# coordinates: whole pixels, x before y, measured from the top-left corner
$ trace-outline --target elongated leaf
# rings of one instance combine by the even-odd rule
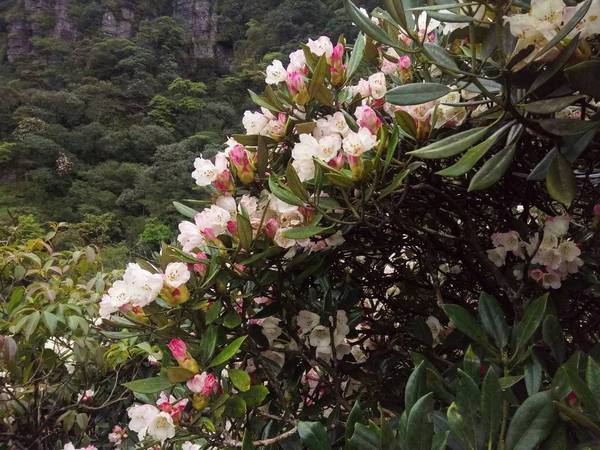
[[[597,404],[600,404],[600,366],[590,355],[588,357],[585,375],[585,379],[586,383],[593,395]]]
[[[529,175],[527,179],[532,181],[536,181],[540,180],[545,179],[548,170],[550,166],[556,157],[558,153],[558,149],[555,147],[547,153],[541,161],[537,164]]]
[[[540,126],[552,134],[559,136],[571,136],[583,134],[591,130],[594,130],[600,127],[600,121],[599,121],[568,119],[545,119],[540,121]]]
[[[460,410],[466,415],[470,416],[470,418],[475,416],[479,410],[480,406],[480,393],[477,385],[471,376],[461,369],[457,369],[457,382],[456,403]]]
[[[290,191],[286,188],[282,187],[274,176],[270,174],[268,183],[269,185],[269,190],[278,198],[288,204],[298,206],[303,206],[304,202]]]
[[[366,43],[366,39],[363,33],[359,33],[354,45],[350,58],[347,65],[346,72],[346,79],[349,81],[358,68],[363,58]]]
[[[542,368],[539,362],[535,356],[532,356],[531,358],[525,366],[525,383],[528,394],[532,395],[538,392],[540,388],[542,379]]]
[[[433,440],[431,450],[445,450],[447,447],[448,440],[450,432],[448,430],[441,433],[437,433],[433,436]]]
[[[490,366],[482,384],[481,411],[481,415],[484,429],[486,433],[488,442],[495,443],[500,429],[502,413],[502,392],[498,376],[493,367]]]
[[[408,166],[395,176],[388,186],[381,190],[380,194],[379,199],[381,199],[397,190],[403,183],[406,177],[417,168],[421,167],[425,164],[421,162],[412,162]]]
[[[453,71],[458,71],[459,69],[453,57],[444,49],[438,45],[431,43],[423,43],[425,54],[430,58],[431,62],[440,67]]]
[[[508,327],[504,318],[504,315],[502,310],[494,297],[484,292],[482,292],[479,299],[479,318],[485,330],[494,340],[499,349],[503,349],[507,345],[509,334]]]
[[[387,91],[385,98],[388,102],[397,105],[415,105],[424,103],[441,97],[449,93],[450,89],[445,85],[437,83],[412,83],[395,87]]]
[[[157,376],[159,377],[154,377],[136,380],[122,384],[127,388],[134,392],[145,394],[150,394],[159,392],[170,388],[172,384],[167,377]]]
[[[546,187],[549,194],[552,198],[562,203],[568,208],[574,199],[576,194],[576,183],[571,164],[562,154],[558,153],[549,168],[546,177]]]
[[[286,170],[286,175],[287,185],[294,195],[306,202],[309,198],[309,195],[301,181],[295,169],[292,164],[289,164]]]
[[[428,422],[428,416],[433,409],[433,393],[429,393],[418,399],[408,414],[407,429],[407,448],[418,450],[431,450],[433,432],[433,425]]]
[[[453,304],[443,304],[442,308],[447,315],[452,321],[456,328],[476,342],[480,343],[485,342],[485,338],[483,329],[471,314],[461,306]]]
[[[487,131],[487,127],[481,127],[463,131],[449,136],[419,149],[407,153],[424,159],[440,159],[450,157],[462,152],[474,144],[482,138]]]
[[[58,317],[54,314],[48,311],[43,311],[42,314],[42,320],[44,324],[48,330],[51,335],[54,335],[57,325],[58,321]]]
[[[305,239],[322,233],[332,228],[330,227],[322,227],[311,225],[300,227],[291,228],[287,230],[282,233],[282,236],[289,239]]]
[[[541,323],[543,319],[547,304],[548,294],[544,294],[530,304],[527,308],[521,321],[517,326],[517,335],[516,348],[519,349],[524,347],[536,331]]]
[[[254,446],[252,441],[251,432],[246,428],[243,439],[241,449],[244,450],[253,450]]]
[[[458,448],[471,450],[476,448],[475,436],[473,432],[465,418],[464,414],[459,409],[456,403],[452,402],[447,411],[447,415],[448,425],[454,438],[456,438],[460,444]]]
[[[398,125],[395,125],[388,143],[388,146],[384,162],[384,172],[387,170],[396,151],[399,139],[399,130]],[[412,117],[411,120],[412,122]]]
[[[583,18],[589,9],[591,4],[592,4],[592,0],[587,0],[581,4],[576,12],[572,17],[556,35],[539,51],[534,59],[538,58],[558,44],[561,40],[567,36]]]
[[[565,360],[565,341],[562,329],[558,320],[554,315],[548,315],[543,322],[542,332],[543,340],[550,348],[556,360],[561,363]]]
[[[600,98],[600,85],[598,81],[600,78],[600,61],[596,60],[592,60],[590,61],[585,61],[565,69],[565,74],[567,77],[571,86],[578,91],[591,96],[597,99]]]
[[[555,60],[548,66],[546,70],[542,71],[538,77],[534,81],[527,92],[527,96],[543,85],[559,72],[562,67],[567,63],[578,46],[579,42],[579,34],[577,34],[569,43]]]
[[[174,384],[177,383],[184,382],[194,377],[195,373],[191,371],[181,367],[171,367],[167,369],[167,377],[169,381]]]
[[[372,425],[368,426],[358,422],[355,426],[354,433],[350,441],[351,448],[354,450],[381,450],[381,432]]]
[[[234,356],[239,350],[242,344],[246,338],[246,336],[242,336],[237,338],[225,347],[210,363],[209,367],[214,367],[222,364],[226,362]]]
[[[322,55],[319,59],[315,68],[311,79],[309,84],[308,91],[310,98],[314,98],[317,92],[324,82],[328,67],[325,55]]]
[[[408,414],[417,400],[423,396],[425,392],[426,378],[425,362],[421,362],[412,372],[407,381],[405,388],[405,410]]]
[[[257,105],[265,108],[276,113],[279,111],[277,107],[268,101],[265,97],[261,96],[260,96],[251,90],[247,90],[253,102]]]
[[[355,23],[358,28],[377,42],[398,48],[398,42],[391,39],[385,31],[376,25],[350,0],[345,0],[344,2],[346,11],[351,20]]]
[[[539,114],[548,114],[560,111],[586,96],[581,95],[577,95],[575,96],[567,96],[541,100],[523,105],[523,109],[530,113]]]
[[[519,382],[524,379],[524,375],[516,375],[512,376],[505,376],[500,378],[499,381],[502,390],[506,390],[510,388]]]
[[[404,10],[403,1],[401,0],[384,0],[385,9],[390,15],[394,20],[402,29],[406,30],[408,27],[406,19],[406,14]]]
[[[497,140],[497,136],[493,135],[484,141],[470,148],[455,164],[437,172],[438,175],[451,177],[455,177],[463,175],[475,166],[476,163],[484,156]]]
[[[198,213],[198,211],[194,210],[194,209],[182,204],[182,203],[175,201],[174,200],[173,205],[178,212],[184,216],[193,220]]]
[[[500,151],[482,165],[478,172],[472,177],[468,190],[469,192],[473,191],[486,189],[496,183],[504,174],[508,169],[512,161],[516,151],[516,144],[511,144]]]
[[[364,415],[362,409],[358,400],[354,404],[346,422],[345,433],[346,440],[350,440],[354,432],[356,424],[364,420]]]
[[[552,403],[552,394],[549,390],[535,394],[527,399],[517,410],[511,421],[507,432],[506,443],[506,450],[533,450],[550,434],[556,421],[557,415]]]
[[[298,423],[298,433],[302,442],[308,450],[327,450],[331,449],[326,429],[320,422],[310,422],[302,421]]]
[[[253,233],[252,227],[248,218],[245,214],[238,214],[236,217],[238,235],[241,247],[245,249],[249,249],[252,245]]]

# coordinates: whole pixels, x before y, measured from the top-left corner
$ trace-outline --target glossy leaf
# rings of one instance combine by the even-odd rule
[[[599,121],[568,119],[544,119],[539,122],[542,128],[551,133],[558,136],[570,136],[583,134],[591,130],[594,130],[600,127],[600,121]]]
[[[447,315],[452,321],[458,330],[475,341],[480,343],[485,342],[484,330],[471,314],[461,306],[453,304],[443,304],[442,308]]]
[[[268,182],[270,192],[284,202],[296,206],[303,206],[304,202],[298,197],[286,188],[282,187],[274,176],[270,174]]]
[[[467,130],[454,134],[432,143],[424,147],[407,153],[424,159],[440,159],[450,157],[460,153],[470,147],[481,139],[487,131],[487,126]]]
[[[550,348],[556,360],[561,363],[565,360],[565,341],[561,326],[557,318],[553,315],[548,315],[543,322],[542,332],[543,340]]]
[[[600,85],[598,81],[600,78],[600,61],[596,60],[593,60],[581,62],[565,69],[565,74],[574,90],[578,91],[591,96],[597,99],[600,98]]]
[[[522,319],[517,326],[516,349],[522,349],[537,330],[543,319],[547,304],[548,294],[544,294],[529,305],[525,311]]]
[[[345,434],[346,440],[349,440],[353,435],[356,424],[364,420],[364,415],[362,409],[358,400],[356,400],[350,413],[347,419],[345,429]]]
[[[327,450],[331,449],[326,429],[320,422],[312,422],[302,421],[298,423],[298,433],[302,442],[308,450]]]
[[[428,56],[432,63],[440,67],[453,71],[459,71],[459,68],[456,63],[453,57],[444,49],[438,45],[429,42],[425,42],[423,46],[425,54]]]
[[[177,211],[185,217],[192,219],[194,219],[198,212],[192,208],[185,205],[179,202],[175,201],[174,200],[173,205]]]
[[[431,423],[429,423],[428,416],[433,409],[434,400],[433,393],[428,393],[417,400],[411,409],[408,415],[407,428],[407,447],[416,450],[430,450],[432,445],[433,427]]]
[[[581,95],[576,95],[574,96],[567,96],[541,100],[525,104],[521,107],[528,112],[536,114],[548,114],[560,111],[585,97]]]
[[[567,36],[583,18],[589,9],[591,4],[593,0],[586,0],[579,5],[577,10],[571,18],[551,40],[539,51],[534,59],[538,58],[558,44],[561,40]]]
[[[484,329],[494,340],[499,349],[503,348],[508,344],[509,332],[508,327],[504,318],[504,314],[497,301],[494,297],[484,292],[482,292],[479,299],[479,317]]]
[[[290,228],[282,233],[282,237],[290,239],[306,239],[316,235],[322,234],[324,232],[332,228],[330,227],[322,227],[311,225],[306,226]]]
[[[551,433],[557,418],[557,415],[552,403],[552,393],[548,391],[544,391],[533,395],[526,399],[524,403],[516,411],[511,421],[507,432],[506,441],[506,450],[534,450]]]
[[[390,103],[397,105],[415,105],[420,104],[437,99],[449,93],[450,89],[445,85],[437,83],[412,83],[395,87],[387,91],[384,98]]]
[[[502,392],[498,376],[493,367],[490,367],[487,372],[482,384],[481,410],[481,414],[483,426],[486,433],[488,442],[495,443],[500,429],[502,414]]]
[[[346,11],[350,19],[355,23],[358,28],[377,42],[398,48],[398,43],[390,38],[386,32],[375,24],[350,0],[345,0],[344,2]]]
[[[245,392],[249,390],[251,385],[251,380],[249,374],[243,370],[237,369],[228,369],[228,376],[235,388],[240,391]]]
[[[487,161],[486,161],[470,181],[468,192],[485,189],[491,186],[501,179],[511,164],[516,151],[516,144],[512,144],[497,153]]]
[[[484,156],[497,140],[497,136],[493,135],[484,141],[470,148],[455,164],[437,172],[438,175],[451,177],[455,177],[463,175],[473,168],[478,161]]]
[[[172,384],[167,377],[160,376],[156,377],[153,377],[135,380],[124,384],[123,385],[132,391],[143,394],[148,394],[157,393],[170,388]]]
[[[214,367],[222,364],[226,362],[234,356],[239,350],[242,344],[246,338],[246,336],[242,336],[237,338],[225,347],[210,363],[209,367]]]
[[[417,400],[425,394],[426,384],[426,376],[425,363],[421,362],[411,373],[406,383],[404,399],[405,401],[405,410],[408,414]]]
[[[525,383],[528,395],[532,395],[538,392],[540,388],[542,379],[542,368],[539,362],[535,356],[532,356],[527,363],[524,368],[525,372]]]
[[[552,61],[545,70],[542,71],[534,81],[527,92],[527,96],[553,78],[569,60],[577,48],[579,43],[579,34],[577,34],[561,52],[557,58]]]
[[[568,209],[574,199],[576,194],[576,183],[571,164],[562,154],[558,153],[549,168],[546,177],[546,185],[549,195],[554,199],[565,205]]]
[[[350,80],[360,65],[363,58],[366,43],[366,39],[363,33],[360,33],[355,41],[353,49],[349,60],[347,65],[346,72],[346,79]]]

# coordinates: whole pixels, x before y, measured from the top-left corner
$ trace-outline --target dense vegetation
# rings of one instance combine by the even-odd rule
[[[241,112],[250,106],[245,90],[257,87],[261,71],[270,60],[280,57],[300,41],[325,32],[354,34],[338,0],[262,0],[247,2],[231,0],[214,2],[218,45],[233,49],[225,60],[198,59],[191,56],[189,39],[182,24],[172,17],[172,1],[134,1],[135,27],[131,38],[107,36],[102,30],[102,12],[111,7],[115,10],[120,2],[68,1],[68,13],[77,30],[78,39],[71,41],[44,35],[43,29],[55,19],[51,14],[37,19],[42,31],[30,39],[33,53],[8,64],[6,58],[6,41],[10,21],[23,10],[22,1],[0,1],[0,218],[5,219],[32,212],[40,219],[81,223],[83,227],[101,231],[90,242],[104,246],[122,241],[137,245],[142,232],[140,252],[171,236],[172,214],[171,200],[190,197],[192,192],[188,177],[193,159],[201,153],[213,154],[219,147],[221,135],[239,131]]]

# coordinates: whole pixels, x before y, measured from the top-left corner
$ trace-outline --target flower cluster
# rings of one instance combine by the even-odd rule
[[[583,264],[583,260],[579,258],[581,251],[575,242],[569,239],[567,235],[570,221],[570,216],[565,215],[554,217],[548,217],[545,222],[541,241],[537,232],[529,241],[522,240],[518,232],[514,231],[493,234],[491,238],[494,248],[488,250],[488,257],[496,266],[501,267],[505,265],[507,255],[511,254],[521,260],[530,259],[530,263],[535,267],[529,270],[528,274],[531,279],[541,283],[545,289],[557,289],[561,287],[562,282],[571,274],[577,273]],[[523,278],[523,268],[517,267],[514,273],[517,278]]]

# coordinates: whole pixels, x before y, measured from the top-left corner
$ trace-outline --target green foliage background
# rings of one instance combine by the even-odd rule
[[[50,16],[37,17],[39,33],[29,39],[34,54],[11,63],[7,61],[6,51],[11,21],[25,14],[22,1],[0,1],[0,193],[0,221],[24,214],[33,214],[41,221],[66,221],[79,224],[83,234],[95,244],[105,246],[124,242],[147,251],[161,238],[171,238],[160,225],[168,225],[172,231],[176,220],[171,201],[192,196],[193,182],[190,177],[193,159],[201,154],[212,155],[222,143],[224,135],[240,131],[243,110],[253,108],[246,89],[258,89],[264,77],[260,73],[273,58],[282,59],[301,42],[324,33],[334,37],[342,33],[351,38],[356,33],[344,12],[342,0],[221,0],[212,2],[217,14],[216,45],[228,50],[229,60],[201,60],[193,58],[183,25],[173,18],[172,2],[163,0],[127,2],[135,15],[134,33],[131,39],[106,36],[101,29],[103,12],[125,6],[125,1],[100,1],[72,0],[68,2],[68,17],[77,29],[78,37],[72,42],[48,36],[47,30],[57,18]],[[378,1],[362,2],[367,7],[374,7]]]

